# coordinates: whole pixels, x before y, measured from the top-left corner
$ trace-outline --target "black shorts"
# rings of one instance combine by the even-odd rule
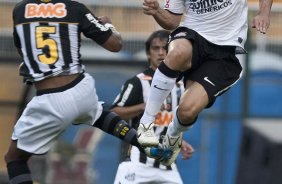
[[[184,81],[190,80],[195,81],[199,83],[203,86],[207,93],[209,98],[209,103],[208,108],[212,105],[215,100],[217,96],[221,95],[240,79],[242,70],[241,64],[235,55],[236,46],[224,46],[216,45],[208,41],[203,37],[193,30],[189,29],[185,27],[180,27],[171,33],[169,43],[173,40],[183,38],[190,40],[192,42],[193,48],[192,65],[191,69],[185,71],[181,74],[184,76]]]

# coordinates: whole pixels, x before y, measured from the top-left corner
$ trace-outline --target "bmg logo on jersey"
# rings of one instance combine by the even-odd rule
[[[62,18],[66,16],[67,14],[67,12],[66,7],[64,3],[58,3],[52,4],[54,3],[49,3],[45,4],[45,3],[40,4],[30,3],[26,5],[25,10],[25,18]]]

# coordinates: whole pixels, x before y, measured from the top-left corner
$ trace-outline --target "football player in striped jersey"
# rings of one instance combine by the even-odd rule
[[[5,156],[10,183],[15,184],[32,184],[32,179],[30,171],[27,164],[28,159],[35,154],[44,154],[49,151],[57,137],[65,130],[68,125],[75,124],[87,124],[99,128],[112,135],[139,147],[142,152],[143,150],[137,141],[137,135],[136,130],[132,128],[123,120],[114,113],[103,109],[102,102],[99,101],[96,93],[95,82],[94,78],[85,72],[85,67],[82,62],[80,56],[81,34],[97,43],[107,50],[114,52],[118,52],[122,47],[122,42],[120,34],[115,28],[108,17],[97,17],[83,4],[76,1],[68,0],[24,0],[17,4],[13,11],[14,33],[14,42],[23,60],[20,73],[28,84],[34,84],[36,91],[36,96],[31,99],[15,125],[10,146]]]

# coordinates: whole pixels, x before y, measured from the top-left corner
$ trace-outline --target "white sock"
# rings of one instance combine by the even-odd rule
[[[141,119],[140,118],[140,123],[146,124],[147,123],[152,123],[155,119],[156,114],[160,111],[161,106],[166,98],[174,87],[176,80],[176,78],[172,78],[168,77],[161,72],[160,72],[158,68],[155,72],[152,82],[148,99],[147,99],[145,111]]]
[[[177,137],[182,133],[180,132],[184,132],[191,128],[192,128],[193,125],[189,126],[184,126],[180,124],[178,119],[177,116],[177,112],[178,106],[174,111],[174,117],[172,121],[169,125],[168,127],[167,134],[168,135],[171,137]]]

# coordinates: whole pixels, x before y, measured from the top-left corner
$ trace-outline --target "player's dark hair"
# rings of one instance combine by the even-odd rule
[[[153,32],[148,38],[145,43],[146,53],[148,54],[150,49],[151,43],[153,39],[158,38],[161,40],[168,40],[170,32],[166,30],[160,30]]]

